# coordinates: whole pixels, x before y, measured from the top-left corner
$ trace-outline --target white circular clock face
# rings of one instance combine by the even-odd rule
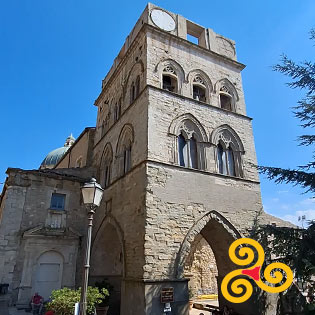
[[[151,18],[154,24],[160,28],[164,30],[169,32],[174,30],[176,25],[174,20],[173,17],[166,12],[159,9],[153,9],[151,12]]]

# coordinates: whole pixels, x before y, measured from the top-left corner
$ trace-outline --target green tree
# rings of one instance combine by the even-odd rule
[[[47,305],[47,309],[54,311],[54,314],[59,315],[73,315],[74,313],[75,303],[80,302],[81,288],[75,290],[68,288],[61,289],[52,291],[51,297],[51,301]],[[98,288],[90,287],[89,285],[87,292],[87,315],[93,315],[96,305],[100,304],[109,294],[108,290],[104,289],[100,292]]]
[[[273,70],[284,74],[290,77],[292,81],[286,84],[291,88],[298,88],[306,91],[305,97],[298,102],[298,105],[293,108],[295,116],[301,121],[301,126],[304,128],[315,128],[315,62],[307,61],[298,64],[290,59],[284,54],[282,57],[281,63],[274,66]],[[266,174],[269,179],[273,180],[277,183],[290,183],[301,186],[306,192],[315,193],[315,175],[314,171],[315,165],[315,156],[313,151],[312,160],[308,163],[295,169],[288,169],[276,167],[260,166],[258,168],[261,173]],[[300,145],[305,146],[313,146],[315,142],[315,137],[314,133],[299,136]],[[315,29],[312,29],[310,33],[310,39],[315,41]]]
[[[304,314],[315,314],[314,288],[315,284],[313,280],[315,276],[315,223],[313,220],[307,229],[275,227],[273,226],[261,226],[255,230],[256,237],[264,247],[266,255],[269,259],[269,261],[278,260],[285,263],[291,267],[297,280],[295,284],[300,290],[308,293],[307,304]],[[281,63],[274,66],[272,70],[285,74],[291,78],[291,82],[287,83],[290,88],[298,88],[304,90],[306,93],[304,98],[298,101],[298,105],[293,108],[294,115],[301,121],[301,126],[311,131],[298,137],[300,146],[314,146],[315,142],[315,136],[312,131],[315,126],[315,62],[307,61],[298,64],[290,59],[286,55],[282,55]],[[304,189],[305,192],[315,193],[315,155],[313,150],[313,155],[311,161],[305,165],[300,166],[295,169],[289,169],[274,167],[259,166],[258,168],[261,173],[266,174],[269,179],[273,180],[277,183],[289,183],[300,186]],[[310,39],[315,41],[315,28],[310,33]]]

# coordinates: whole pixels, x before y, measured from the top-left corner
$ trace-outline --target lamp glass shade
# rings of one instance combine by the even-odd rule
[[[98,184],[94,178],[93,177],[89,183],[85,183],[81,188],[82,195],[84,204],[89,205],[99,206],[103,195],[103,191],[102,187]]]

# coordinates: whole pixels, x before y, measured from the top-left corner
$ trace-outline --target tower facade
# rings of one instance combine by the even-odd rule
[[[261,223],[278,222],[274,218],[262,212],[262,207],[255,151],[251,120],[247,115],[242,84],[241,73],[245,66],[236,60],[235,42],[180,16],[149,4],[127,38],[112,67],[102,83],[102,90],[95,102],[98,109],[93,158],[99,181],[105,188],[105,197],[97,215],[92,254],[91,282],[106,276],[116,288],[117,303],[121,305],[121,314],[162,314],[164,305],[160,301],[161,289],[170,287],[174,288],[174,301],[171,306],[175,314],[187,314],[188,288],[183,268],[195,238],[202,236],[213,249],[218,271],[218,287],[226,274],[235,268],[228,258],[228,248],[234,239],[248,235],[258,217]],[[246,314],[259,314],[253,297],[249,302],[232,306],[236,311]],[[219,306],[229,305],[219,293]]]

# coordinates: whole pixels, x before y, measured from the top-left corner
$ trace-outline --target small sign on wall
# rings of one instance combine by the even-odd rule
[[[162,288],[161,293],[161,303],[169,303],[174,302],[174,288],[172,287],[168,287],[170,288]]]

